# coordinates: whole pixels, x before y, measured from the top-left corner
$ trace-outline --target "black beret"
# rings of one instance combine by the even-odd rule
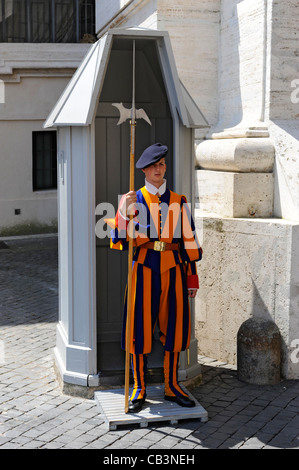
[[[168,151],[168,147],[165,145],[160,144],[162,143],[155,143],[144,150],[144,151],[138,160],[136,164],[136,168],[141,169],[143,169],[149,166],[158,161],[163,157],[165,157]]]

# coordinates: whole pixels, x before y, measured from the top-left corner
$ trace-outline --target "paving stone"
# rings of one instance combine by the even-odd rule
[[[94,401],[62,394],[53,368],[53,351],[56,339],[56,326],[58,311],[57,236],[4,240],[9,249],[0,250],[0,338],[5,348],[5,362],[0,368],[0,449],[112,449],[157,449],[166,450],[193,449],[265,449],[290,448],[297,449],[299,445],[299,381],[294,380],[284,381],[273,386],[256,386],[238,381],[235,367],[218,362],[211,358],[201,358],[203,378],[201,385],[191,391],[194,396],[209,413],[209,422],[202,423],[195,420],[170,426],[163,425],[137,429],[133,428],[109,432]]]

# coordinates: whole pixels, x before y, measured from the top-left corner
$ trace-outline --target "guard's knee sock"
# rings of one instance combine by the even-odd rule
[[[132,402],[133,400],[145,398],[146,394],[146,382],[145,378],[147,370],[147,358],[146,354],[132,354],[132,368],[134,383],[133,390],[130,398]]]
[[[164,369],[165,391],[165,395],[170,396],[184,396],[189,397],[181,388],[178,383],[177,379],[177,375],[179,359],[179,352],[173,352],[165,351],[164,356]]]

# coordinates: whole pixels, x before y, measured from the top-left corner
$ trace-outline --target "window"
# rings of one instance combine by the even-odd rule
[[[57,150],[56,131],[40,131],[36,132],[33,132],[33,190],[36,191],[53,189],[57,189]]]
[[[95,35],[95,0],[0,0],[0,42],[25,42],[42,43],[46,42],[61,43],[74,43],[79,42],[85,34]]]

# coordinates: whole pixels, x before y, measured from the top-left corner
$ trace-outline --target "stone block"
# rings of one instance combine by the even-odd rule
[[[239,380],[258,385],[272,385],[280,382],[281,345],[281,336],[278,327],[273,321],[260,318],[256,318],[252,317],[245,321],[239,328],[237,336],[237,348],[238,376]]]
[[[200,288],[195,300],[195,335],[198,341],[199,354],[232,364],[237,363],[237,333],[241,324],[251,317],[260,317],[266,320],[272,320],[278,326],[282,339],[282,354],[281,358],[282,376],[290,379],[299,377],[299,328],[298,317],[299,293],[298,280],[299,266],[295,248],[298,244],[299,236],[299,223],[278,219],[259,219],[223,218],[207,214],[195,209],[195,221],[198,234],[203,250],[203,259],[197,264]]]
[[[272,173],[239,173],[223,171],[197,170],[196,177],[195,202],[200,209],[223,217],[246,218],[265,218],[272,217],[273,213],[273,196],[274,178]]]

